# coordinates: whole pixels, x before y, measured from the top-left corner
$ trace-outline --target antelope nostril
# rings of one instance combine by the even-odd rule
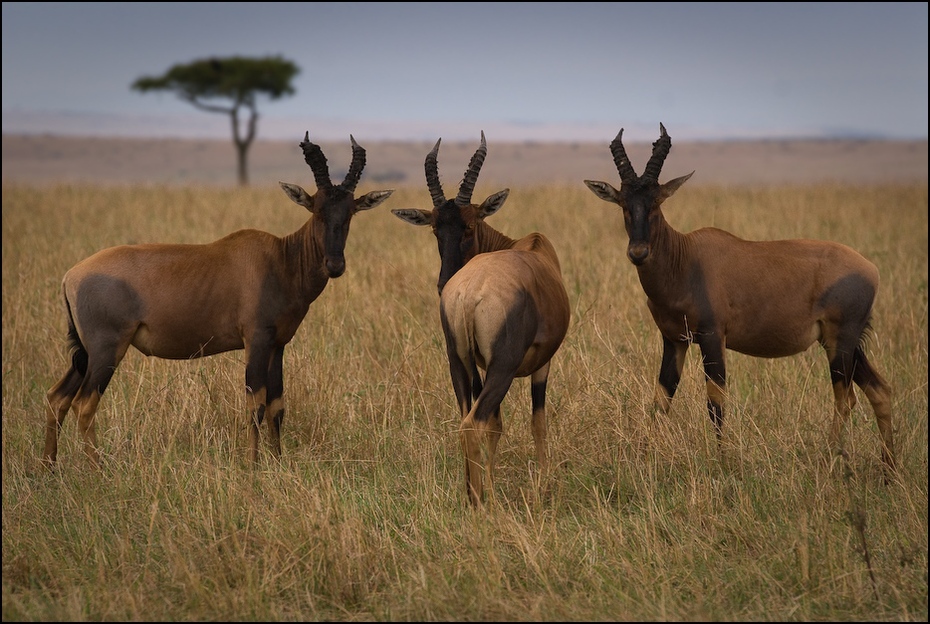
[[[648,245],[644,244],[631,244],[628,248],[628,256],[631,262],[636,265],[640,265],[648,257],[650,250]]]
[[[326,266],[327,272],[330,278],[335,278],[340,276],[345,272],[346,264],[344,258],[328,258],[326,261]]]

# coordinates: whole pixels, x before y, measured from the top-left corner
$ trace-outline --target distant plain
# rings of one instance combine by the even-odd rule
[[[848,140],[792,140],[705,142],[678,142],[671,131],[673,147],[663,173],[666,178],[697,171],[688,185],[748,185],[813,184],[825,182],[860,184],[928,182],[928,141]],[[2,138],[2,177],[4,182],[50,183],[67,182],[118,184],[227,185],[235,183],[235,151],[231,140],[94,138],[4,134]],[[523,186],[553,183],[582,184],[585,178],[616,180],[617,174],[607,146],[615,136],[605,136],[602,143],[502,143],[488,135],[489,154],[480,182],[496,186]],[[422,161],[434,143],[366,141],[364,135],[354,137],[367,151],[368,161],[362,183],[425,187]],[[249,152],[249,176],[252,185],[274,185],[280,180],[313,180],[298,145],[305,131],[296,131],[293,142],[256,140]],[[442,142],[440,166],[446,184],[456,184],[479,140],[480,129],[476,129],[474,142]],[[349,160],[349,136],[342,142],[321,143],[334,172],[343,171]],[[650,143],[631,143],[626,146],[631,160],[642,167],[651,151]]]

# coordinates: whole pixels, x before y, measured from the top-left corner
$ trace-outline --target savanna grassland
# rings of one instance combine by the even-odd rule
[[[751,239],[818,238],[848,243],[878,265],[882,277],[867,354],[894,387],[894,423],[900,471],[891,484],[883,485],[878,430],[863,394],[846,429],[847,460],[831,455],[827,445],[833,398],[825,354],[818,346],[790,359],[760,360],[730,353],[724,444],[719,451],[707,413],[699,354],[692,348],[669,416],[654,415],[650,407],[662,346],[633,267],[626,258],[620,210],[596,197],[580,183],[516,187],[490,225],[512,236],[543,230],[559,251],[573,314],[570,330],[551,368],[548,399],[553,474],[543,500],[534,494],[529,380],[517,379],[503,405],[504,423],[492,499],[484,510],[466,505],[457,415],[438,319],[436,242],[427,228],[414,228],[391,215],[390,208],[431,206],[424,183],[400,187],[383,206],[356,216],[349,239],[346,275],[329,283],[285,352],[285,416],[280,464],[265,453],[257,470],[247,466],[243,352],[190,361],[164,361],[129,352],[105,394],[96,420],[103,467],[89,468],[72,415],[64,423],[56,472],[42,468],[45,393],[69,365],[59,281],[70,265],[104,247],[133,242],[208,242],[243,227],[284,235],[298,228],[308,216],[275,186],[201,187],[3,184],[2,620],[701,620],[926,621],[928,616],[928,189],[925,183],[857,186],[830,184],[727,187],[689,183],[664,205],[666,217],[681,232],[712,224]],[[359,192],[391,187],[362,178]],[[500,189],[477,183],[476,201]]]

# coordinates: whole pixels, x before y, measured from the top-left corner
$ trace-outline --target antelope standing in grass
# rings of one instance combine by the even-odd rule
[[[282,238],[252,229],[240,230],[209,244],[139,244],[107,248],[78,263],[65,274],[62,284],[72,362],[66,374],[48,391],[44,460],[50,468],[56,462],[59,433],[68,410],[74,408],[86,455],[95,463],[99,462],[94,420],[98,404],[117,367],[131,345],[146,355],[169,359],[192,359],[245,348],[246,405],[250,414],[249,456],[257,462],[259,427],[265,416],[269,416],[270,447],[276,458],[281,454],[280,433],[283,417],[283,353],[313,303],[331,278],[338,278],[345,270],[345,250],[351,218],[358,212],[376,207],[391,195],[393,190],[372,191],[357,198],[353,196],[366,162],[365,151],[351,136],[352,162],[342,184],[332,184],[324,152],[305,135],[300,144],[318,189],[313,196],[296,184],[279,183],[288,196],[311,213],[309,220],[298,230]]]
[[[839,243],[810,240],[747,241],[716,228],[704,228],[683,235],[666,222],[661,209],[662,203],[674,194],[695,172],[660,184],[658,178],[672,144],[663,125],[643,174],[637,177],[622,144],[622,129],[609,146],[622,183],[619,191],[607,182],[584,180],[598,198],[620,205],[629,241],[626,255],[636,267],[652,315],[662,335],[663,353],[655,396],[656,407],[667,413],[681,376],[687,350],[694,341],[701,349],[706,380],[708,413],[721,440],[726,377],[725,350],[729,349],[752,356],[769,359],[801,353],[817,340],[826,350],[836,406],[829,440],[834,449],[840,449],[842,430],[856,402],[853,381],[863,390],[874,411],[882,441],[881,456],[888,470],[895,470],[890,386],[868,361],[863,346],[880,280],[876,266],[852,249]]]
[[[482,131],[480,146],[471,159],[455,199],[446,200],[438,175],[438,154],[441,138],[425,159],[426,180],[433,204],[432,210],[396,209],[391,212],[411,224],[431,227],[438,242],[441,265],[438,283],[440,298],[440,317],[445,339],[452,383],[461,414],[460,434],[464,453],[466,493],[471,503],[477,506],[483,501],[482,469],[487,472],[489,490],[493,491],[493,473],[497,444],[502,433],[501,404],[515,377],[531,377],[532,429],[535,444],[540,487],[544,486],[549,468],[545,401],[550,362],[561,344],[569,326],[570,307],[555,249],[545,236],[537,232],[515,240],[490,227],[484,220],[499,210],[509,195],[509,188],[493,194],[478,206],[470,202],[488,148]],[[487,463],[482,467],[481,446],[486,435]],[[477,368],[486,371],[483,381]]]

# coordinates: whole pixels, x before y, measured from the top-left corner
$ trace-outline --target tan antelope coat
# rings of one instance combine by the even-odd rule
[[[884,464],[893,472],[895,466],[890,386],[868,360],[864,348],[880,278],[875,265],[853,249],[835,242],[807,240],[748,241],[716,228],[703,228],[690,233],[679,233],[666,222],[661,207],[694,173],[659,184],[658,177],[672,142],[660,123],[660,137],[654,144],[652,155],[640,177],[634,172],[622,144],[622,128],[610,146],[623,186],[618,190],[607,182],[586,180],[585,184],[601,199],[621,206],[628,238],[627,256],[635,266],[652,315],[663,339],[663,356],[654,398],[658,409],[667,413],[678,385],[689,345],[696,343],[701,351],[707,387],[708,411],[720,440],[726,391],[726,349],[758,357],[772,358],[794,355],[819,342],[826,351],[834,394],[834,417],[830,436],[832,448],[841,451],[841,432],[856,402],[852,383],[862,388],[874,411],[882,443],[881,453]]]
[[[346,268],[344,252],[351,219],[357,212],[374,208],[390,196],[393,190],[373,191],[355,199],[354,192],[365,164],[365,152],[351,136],[353,159],[343,184],[332,184],[324,155],[306,134],[300,145],[317,183],[317,193],[311,196],[296,184],[280,183],[288,197],[311,212],[311,218],[297,231],[281,238],[258,230],[241,230],[208,244],[145,244],[120,246],[102,250],[75,265],[63,278],[62,286],[72,358],[68,371],[47,393],[44,461],[51,468],[57,460],[59,435],[66,415],[73,408],[87,455],[95,465],[99,460],[95,424],[97,407],[114,373],[130,346],[149,356],[171,359],[191,359],[244,348],[246,356],[245,387],[249,416],[249,457],[257,462],[259,426],[269,414],[270,445],[275,457],[281,456],[280,431],[284,413],[283,388],[283,352],[313,303],[331,278],[341,277]]]
[[[542,233],[533,233],[517,240],[500,233],[483,220],[501,208],[510,190],[494,193],[479,205],[471,204],[471,195],[487,150],[483,131],[480,145],[467,169],[457,198],[447,201],[439,183],[437,160],[439,141],[425,159],[426,176],[434,206],[433,210],[392,210],[395,215],[415,225],[430,225],[438,241],[441,263],[438,287],[440,294],[440,314],[453,386],[461,414],[460,433],[465,459],[466,496],[473,505],[483,504],[485,473],[489,488],[491,493],[497,444],[502,433],[501,404],[516,377],[531,377],[532,429],[535,444],[540,490],[545,486],[549,465],[545,401],[551,359],[560,347],[569,327],[570,307],[555,249]],[[487,444],[487,463],[481,460],[481,446]],[[483,380],[478,369],[486,371]]]

